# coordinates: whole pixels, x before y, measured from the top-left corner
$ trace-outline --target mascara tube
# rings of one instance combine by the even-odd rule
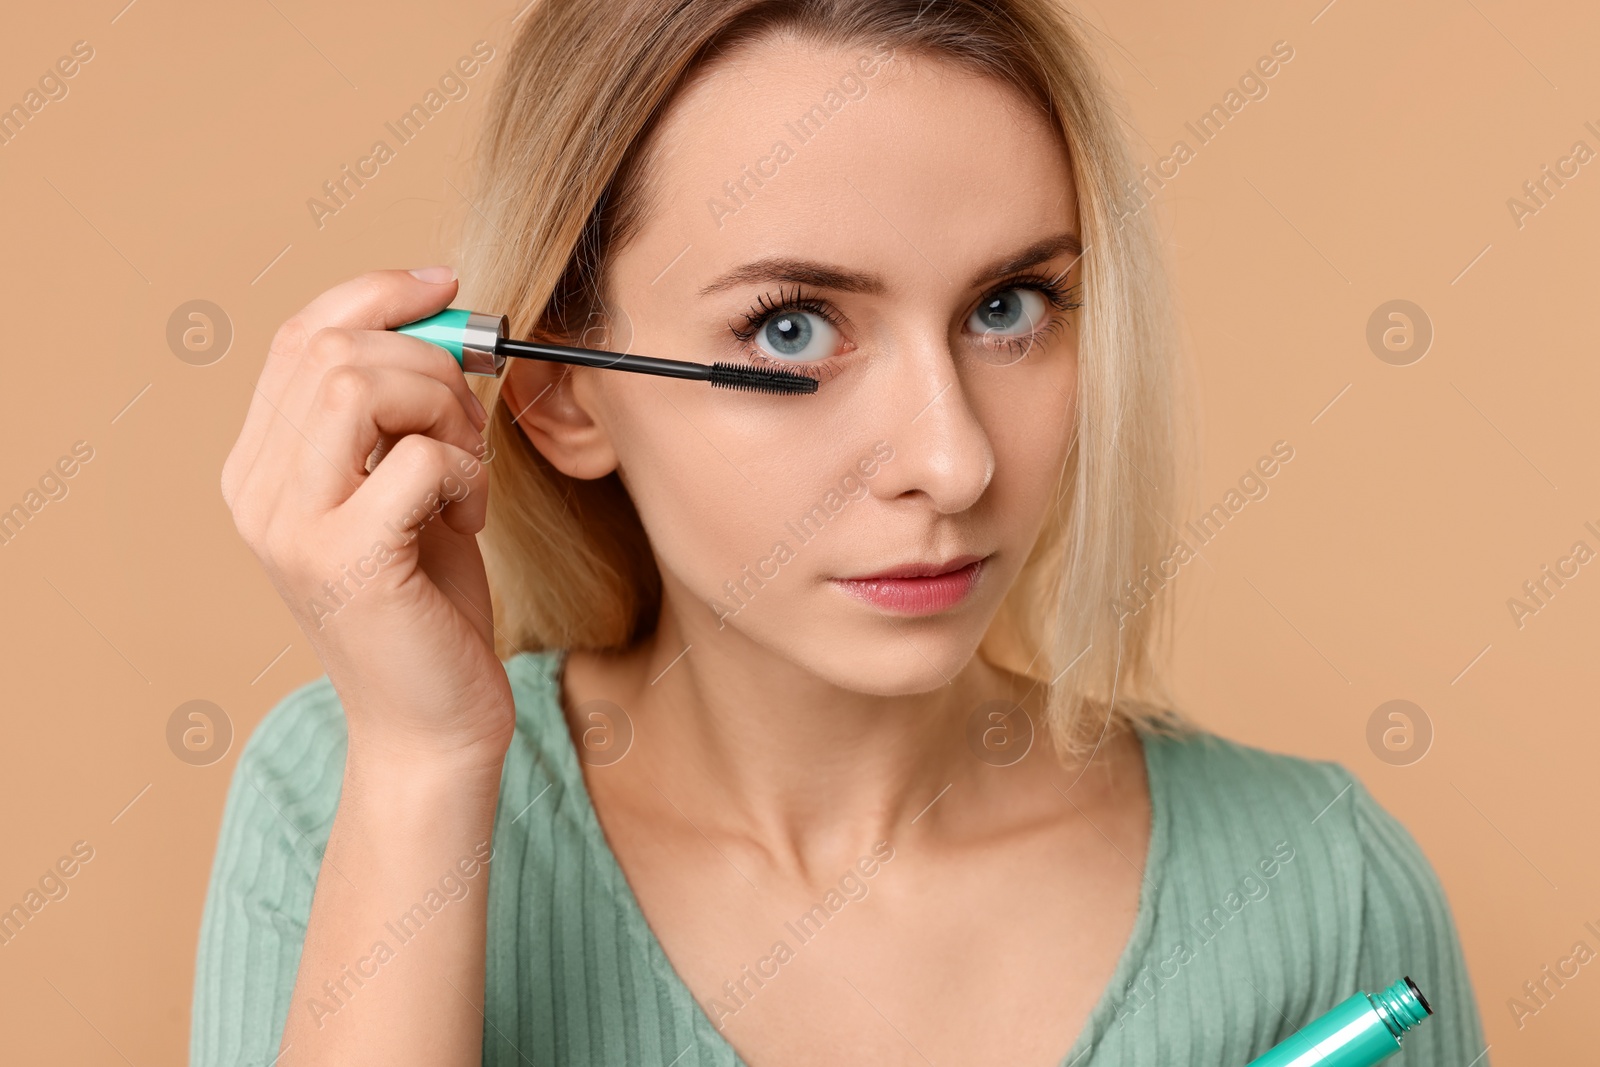
[[[1246,1067],[1370,1067],[1401,1050],[1400,1038],[1434,1012],[1410,976],[1373,995],[1360,990],[1250,1063]]]

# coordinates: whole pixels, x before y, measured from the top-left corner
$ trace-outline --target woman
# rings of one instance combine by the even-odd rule
[[[1129,596],[1143,569],[1170,554],[1179,393],[1158,248],[1148,216],[1118,209],[1134,170],[1078,29],[1046,0],[538,0],[520,28],[488,116],[461,291],[451,268],[377,272],[330,289],[279,329],[222,484],[234,515],[328,671],[268,714],[243,753],[228,802],[200,944],[191,1048],[194,1063],[565,1064],[1243,1064],[1350,994],[1413,976],[1437,1011],[1406,1043],[1407,1064],[1467,1064],[1483,1050],[1476,1008],[1444,892],[1413,839],[1344,768],[1222,740],[1164,709],[1152,653],[1167,599]],[[796,369],[822,382],[810,397],[737,393],[658,377],[524,360],[473,389],[443,350],[387,330],[454,304],[510,314],[514,330],[597,348]]]

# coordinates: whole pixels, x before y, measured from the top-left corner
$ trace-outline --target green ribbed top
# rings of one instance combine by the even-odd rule
[[[1356,991],[1380,990],[1410,974],[1435,1010],[1384,1067],[1489,1067],[1479,1016],[1447,897],[1415,839],[1341,764],[1276,754],[1203,731],[1177,738],[1142,731],[1152,802],[1152,832],[1137,919],[1109,982],[1060,1067],[1240,1067]],[[649,926],[599,826],[559,704],[560,649],[514,656],[506,664],[516,701],[516,733],[505,760],[490,864],[483,1063],[497,1067],[712,1067],[744,1067],[741,1059],[679,977]],[[325,677],[294,691],[267,715],[244,747],[228,794],[200,932],[191,1025],[192,1067],[264,1067],[273,1062],[289,1010],[297,968],[318,871],[341,791],[347,732],[338,698]]]

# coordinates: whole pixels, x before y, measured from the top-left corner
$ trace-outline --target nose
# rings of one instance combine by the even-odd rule
[[[894,370],[885,384],[887,391],[881,402],[883,435],[894,451],[893,461],[885,464],[879,477],[873,480],[873,491],[886,499],[923,499],[941,514],[956,514],[974,506],[993,478],[995,460],[991,441],[972,404],[946,340],[939,337],[920,344],[893,361]]]

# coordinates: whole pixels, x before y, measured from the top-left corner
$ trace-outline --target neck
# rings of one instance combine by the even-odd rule
[[[596,697],[611,700],[626,710],[635,734],[628,755],[603,771],[645,780],[639,794],[659,806],[662,796],[712,840],[722,836],[759,842],[769,853],[801,870],[857,853],[879,841],[897,843],[911,835],[993,833],[996,811],[1026,820],[1027,810],[1008,811],[998,800],[1023,790],[1039,804],[1061,806],[1051,782],[1068,789],[1079,773],[1056,762],[1042,730],[1021,764],[999,768],[978,758],[968,740],[969,722],[978,706],[997,698],[1022,704],[1042,729],[1043,688],[973,656],[959,671],[925,691],[895,696],[849,690],[729,628],[687,633],[676,612],[664,610],[655,633],[621,654],[568,653],[563,687],[569,718],[575,705]]]

